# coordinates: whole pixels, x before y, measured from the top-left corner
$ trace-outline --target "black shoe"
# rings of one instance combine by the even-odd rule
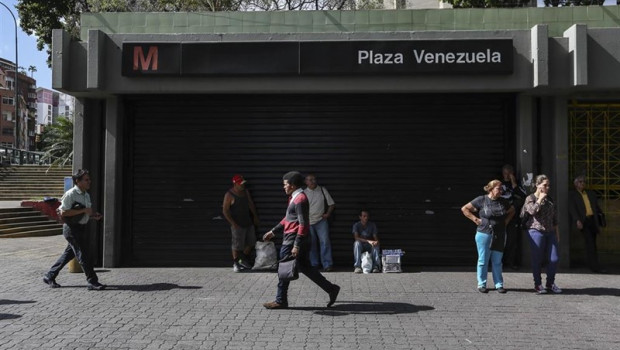
[[[487,293],[488,291],[486,287],[478,287],[478,291],[481,293]]]
[[[49,276],[44,276],[43,279],[44,283],[48,284],[50,287],[51,288],[58,288],[62,287],[53,279],[48,277]]]
[[[331,307],[335,302],[339,293],[340,289],[340,287],[339,286],[334,284],[334,286],[331,292],[329,292],[329,295],[330,299],[328,305],[327,303],[327,307]]]
[[[237,261],[238,264],[242,267],[246,269],[252,269],[252,265],[250,265],[248,261],[241,258],[240,257]]]
[[[497,288],[497,292],[503,294],[507,293],[507,290],[502,287],[498,287],[500,288]]]
[[[106,287],[106,285],[101,284],[98,282],[88,283],[88,290],[104,290]]]

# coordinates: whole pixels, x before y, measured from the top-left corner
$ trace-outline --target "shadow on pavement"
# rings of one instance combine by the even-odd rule
[[[36,301],[29,300],[29,301],[11,300],[0,299],[0,305],[19,304],[26,304],[35,303]]]
[[[427,311],[434,310],[434,308],[429,306],[420,306],[406,303],[390,302],[359,302],[339,301],[336,305],[330,308],[324,307],[290,307],[287,309],[305,311],[312,311],[316,314],[330,316],[344,316],[352,314],[365,314],[388,315],[415,313],[421,311]]]
[[[0,312],[0,321],[5,320],[16,319],[22,317],[21,315],[7,314],[1,314]]]
[[[180,286],[176,284],[168,283],[153,283],[155,284],[141,285],[107,285],[105,291],[113,291],[117,290],[124,291],[148,292],[159,291],[166,291],[174,289],[200,289],[204,287],[200,286]],[[86,284],[81,286],[64,286],[61,288],[86,288]]]
[[[548,293],[540,296],[550,296],[573,295],[580,295],[603,296],[620,296],[620,289],[610,288],[601,288],[594,287],[594,288],[575,289],[563,288],[561,294]],[[507,290],[509,295],[512,292],[521,293],[525,293],[536,294],[533,288],[511,288]],[[494,292],[494,289],[489,289],[490,293]]]
[[[610,288],[603,288],[596,287],[592,288],[574,289],[569,289],[563,288],[563,294],[572,295],[580,295],[603,296],[620,296],[620,289]]]
[[[175,289],[200,289],[204,287],[198,286],[180,286],[176,284],[170,283],[153,283],[155,284],[143,285],[108,285],[106,290],[122,290],[142,292],[161,291],[165,291]]]

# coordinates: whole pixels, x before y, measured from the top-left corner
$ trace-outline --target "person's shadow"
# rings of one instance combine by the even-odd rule
[[[153,283],[155,284],[141,285],[111,285],[107,286],[106,290],[119,290],[141,292],[166,291],[177,289],[200,289],[204,287],[198,286],[181,286],[177,284],[169,283]]]
[[[5,320],[16,319],[22,317],[21,315],[9,314],[4,314],[0,313],[0,321]]]
[[[562,294],[555,294],[549,291],[546,295],[579,295],[602,296],[620,296],[620,289],[612,288],[595,287],[591,288],[584,288],[580,289],[566,288],[562,288]],[[533,288],[512,288],[508,289],[508,293],[514,292],[523,293],[529,293],[536,294]]]
[[[376,302],[354,301],[339,301],[334,306],[329,308],[325,307],[290,307],[288,309],[306,311],[311,311],[318,315],[335,316],[344,316],[352,314],[383,315],[391,315],[411,313],[415,313],[421,311],[427,311],[434,310],[433,307],[421,305],[415,305],[407,303],[393,302]]]
[[[0,305],[22,304],[29,304],[37,302],[35,301],[29,300],[25,301],[19,300],[14,300],[0,299]],[[21,315],[0,313],[0,321],[5,320],[16,319],[22,317]]]
[[[105,291],[112,291],[116,290],[121,291],[149,292],[160,291],[167,291],[175,289],[200,289],[204,287],[198,286],[181,286],[177,284],[169,283],[152,283],[154,284],[138,285],[107,285]],[[63,286],[63,288],[84,288],[84,286]]]
[[[37,301],[30,300],[26,301],[16,300],[10,300],[0,299],[0,305],[20,304],[29,304],[34,303]]]

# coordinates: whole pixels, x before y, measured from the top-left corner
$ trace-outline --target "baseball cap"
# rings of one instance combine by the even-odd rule
[[[241,185],[242,184],[246,183],[246,181],[243,177],[242,175],[237,174],[233,176],[232,179],[233,184]]]

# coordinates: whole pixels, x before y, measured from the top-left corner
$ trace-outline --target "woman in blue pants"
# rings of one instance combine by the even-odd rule
[[[487,279],[489,262],[491,262],[492,268],[493,281],[496,289],[499,293],[506,293],[503,283],[502,270],[502,263],[503,251],[505,243],[506,227],[507,223],[511,220],[515,213],[514,207],[505,199],[501,197],[501,190],[502,182],[498,180],[492,180],[483,188],[487,193],[476,198],[461,208],[463,214],[477,225],[477,230],[475,238],[478,252],[477,273],[478,287],[478,291],[482,293],[487,293]]]
[[[554,202],[548,195],[550,186],[548,177],[545,175],[538,175],[535,180],[536,186],[536,192],[527,197],[522,212],[522,217],[525,216],[525,226],[528,231],[528,239],[530,243],[532,270],[536,294],[545,294],[549,291],[559,295],[562,291],[555,283],[555,277],[559,260],[558,247],[559,241],[558,225],[556,209]],[[543,288],[541,274],[542,266],[546,262],[546,283]]]

